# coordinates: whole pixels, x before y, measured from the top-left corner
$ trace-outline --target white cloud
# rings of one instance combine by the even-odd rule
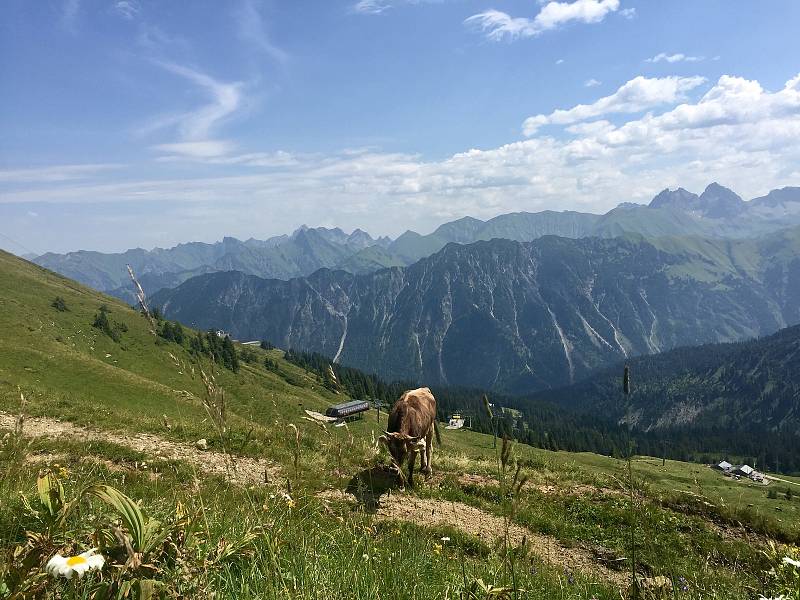
[[[223,140],[205,140],[201,141],[169,143],[154,145],[152,148],[157,151],[173,155],[176,157],[192,159],[206,159],[220,157],[229,154],[235,149],[235,145],[231,142]]]
[[[243,83],[239,82],[228,83],[220,82],[204,73],[178,64],[156,61],[158,66],[191,82],[210,95],[211,101],[193,110],[161,116],[153,120],[138,131],[139,135],[150,135],[164,129],[174,129],[180,137],[179,141],[159,144],[152,146],[154,150],[171,153],[184,158],[207,158],[219,156],[233,151],[236,147],[232,142],[212,138],[212,133],[223,123],[230,118],[241,108]]]
[[[599,86],[603,83],[597,79],[591,78],[590,79],[584,82],[584,86],[587,87],[595,87]]]
[[[619,13],[622,16],[627,19],[633,19],[636,15],[636,9],[632,7],[620,10]]]
[[[467,18],[465,23],[479,28],[491,41],[499,41],[506,38],[513,40],[522,37],[534,37],[572,21],[586,23],[599,23],[610,13],[618,10],[620,5],[619,0],[576,0],[572,2],[562,2],[552,1],[545,4],[535,18],[513,17],[499,10],[491,9]]]
[[[100,163],[102,164],[83,164],[61,165],[33,168],[0,170],[0,183],[37,183],[58,182],[91,178],[102,172],[120,168],[121,164]]]
[[[564,63],[565,62],[564,59],[559,59],[555,61],[556,66],[557,65],[560,65]]]
[[[197,109],[183,114],[180,119],[179,127],[183,135],[190,140],[202,139],[208,136],[211,130],[221,121],[232,115],[240,107],[242,98],[241,90],[242,86],[241,82],[227,83],[219,82],[206,74],[174,63],[158,62],[161,67],[184,78],[202,88],[212,96],[212,102]]]
[[[352,11],[363,14],[379,14],[391,8],[391,4],[382,0],[360,0],[352,6]]]
[[[127,20],[133,20],[140,12],[140,6],[137,0],[117,0],[114,5],[115,11]]]
[[[351,5],[351,11],[359,14],[376,15],[387,11],[400,5],[410,5],[433,4],[443,2],[446,0],[359,0]]]
[[[170,211],[170,233],[187,239],[216,238],[223,234],[264,236],[287,231],[303,222],[358,226],[377,234],[399,234],[407,227],[426,233],[442,222],[468,214],[483,218],[506,212],[543,209],[605,211],[624,200],[645,201],[667,186],[701,190],[709,181],[720,180],[746,198],[766,193],[770,188],[800,184],[800,74],[775,91],[765,90],[759,82],[725,74],[697,100],[680,99],[677,90],[670,104],[648,104],[648,114],[630,116],[619,123],[578,118],[566,124],[559,136],[541,135],[489,149],[472,149],[432,162],[415,155],[368,150],[327,155],[295,155],[284,152],[213,156],[202,159],[215,165],[214,172],[227,174],[213,177],[107,182],[107,178],[86,181],[78,180],[21,189],[0,188],[0,203],[54,203],[91,204],[91,214],[122,215],[117,204],[103,209],[102,204],[156,202]],[[159,210],[154,227],[163,227],[164,214]],[[604,110],[595,108],[590,111],[596,116]]]
[[[665,62],[669,63],[686,62],[701,62],[705,57],[686,55],[682,53],[668,54],[662,52],[653,57],[646,59],[645,62],[654,63]]]
[[[704,77],[679,77],[649,78],[638,76],[623,85],[613,94],[601,98],[589,105],[581,104],[568,109],[558,109],[547,115],[541,114],[527,118],[523,124],[524,134],[530,136],[536,133],[540,127],[547,125],[565,125],[613,113],[637,113],[661,105],[674,103],[684,99],[687,92],[706,82]]]
[[[287,61],[289,56],[285,51],[274,44],[268,34],[256,0],[243,0],[235,12],[235,16],[239,37],[276,61],[281,62]]]

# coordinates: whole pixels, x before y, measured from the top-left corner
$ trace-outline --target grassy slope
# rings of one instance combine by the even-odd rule
[[[186,465],[172,464],[108,444],[38,440],[23,451],[0,448],[6,461],[0,490],[0,539],[19,544],[26,529],[35,530],[36,524],[24,516],[17,492],[32,493],[39,465],[24,456],[53,452],[69,465],[68,491],[88,482],[109,481],[139,499],[156,515],[168,515],[177,501],[209,510],[209,538],[232,537],[247,524],[263,523],[265,506],[275,533],[261,544],[275,544],[280,568],[260,557],[233,573],[227,568],[213,572],[205,585],[227,597],[285,596],[287,575],[306,582],[299,597],[439,597],[477,576],[498,584],[511,581],[507,564],[484,544],[454,531],[374,523],[369,514],[343,503],[332,509],[343,518],[340,525],[314,496],[321,488],[353,488],[375,462],[371,439],[386,423],[373,415],[346,428],[323,429],[302,419],[302,408],[320,409],[339,398],[322,389],[314,378],[282,360],[279,351],[270,351],[284,376],[266,370],[259,364],[244,366],[238,375],[215,368],[218,383],[225,389],[234,449],[244,454],[269,457],[279,463],[299,500],[301,511],[285,510],[270,497],[270,489],[242,490],[209,476],[195,486]],[[144,319],[130,307],[6,254],[0,254],[0,408],[8,412],[19,410],[19,388],[27,395],[27,414],[51,416],[102,429],[149,433],[184,441],[215,437],[200,401],[204,390],[197,371],[213,367],[174,344],[157,344]],[[634,466],[646,496],[639,513],[638,541],[642,559],[650,573],[684,577],[692,583],[684,598],[740,598],[759,588],[758,574],[763,565],[755,545],[722,534],[713,520],[727,527],[736,520],[785,539],[800,536],[799,501],[768,500],[764,488],[728,480],[702,466],[642,458]],[[533,484],[524,491],[514,520],[569,545],[599,544],[617,556],[626,556],[627,503],[618,493],[625,463],[598,455],[557,453],[519,446],[515,453],[527,466]],[[497,486],[464,484],[459,478],[463,473],[495,474],[497,457],[490,437],[466,431],[447,433],[433,463],[443,475],[417,490],[418,495],[464,502],[494,513],[500,511]],[[578,578],[572,585],[564,573],[533,560],[517,580],[535,598],[612,598],[619,592]],[[128,325],[119,344],[89,326],[101,303],[109,305],[112,319]],[[421,580],[417,588],[397,588],[390,564]],[[441,553],[435,545],[444,533],[453,538],[452,548]],[[57,294],[65,299],[69,312],[58,312],[49,305]],[[294,469],[295,438],[290,423],[299,428],[299,461]],[[112,460],[112,464],[85,463],[85,454]],[[150,473],[138,466],[144,458],[150,460]],[[366,567],[361,556],[375,552]],[[281,573],[281,577],[265,577],[264,572]]]

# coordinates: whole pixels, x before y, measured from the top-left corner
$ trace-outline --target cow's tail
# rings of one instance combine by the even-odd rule
[[[442,443],[438,425],[438,421],[434,418],[434,431],[436,439],[437,445],[442,446]]]

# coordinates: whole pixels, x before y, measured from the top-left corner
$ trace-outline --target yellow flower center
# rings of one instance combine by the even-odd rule
[[[87,563],[86,559],[81,556],[74,556],[67,559],[66,565],[71,567]]]

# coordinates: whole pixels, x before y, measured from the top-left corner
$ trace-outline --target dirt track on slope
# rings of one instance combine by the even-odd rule
[[[222,476],[234,483],[245,485],[256,485],[275,480],[279,476],[280,470],[275,464],[265,460],[242,457],[235,457],[235,467],[231,467],[230,461],[223,452],[203,451],[191,444],[171,441],[152,434],[124,434],[90,429],[67,422],[45,417],[26,417],[24,421],[23,435],[29,437],[41,437],[53,439],[69,438],[81,441],[103,441],[126,447],[149,455],[155,458],[184,461],[192,465],[202,473]],[[14,429],[16,417],[0,411],[0,428]]]
[[[422,526],[448,526],[478,538],[489,545],[494,545],[504,538],[506,525],[501,517],[463,503],[419,498],[403,493],[393,493],[381,497],[375,515],[378,520],[403,520]],[[600,562],[602,554],[583,547],[566,547],[553,537],[535,533],[520,525],[510,524],[507,537],[511,546],[518,546],[525,542],[532,553],[538,556],[547,563],[570,572],[579,572],[591,579],[623,588],[627,587],[627,574],[607,567]],[[336,500],[353,500],[352,495],[336,490],[330,490],[317,495],[323,499]]]

